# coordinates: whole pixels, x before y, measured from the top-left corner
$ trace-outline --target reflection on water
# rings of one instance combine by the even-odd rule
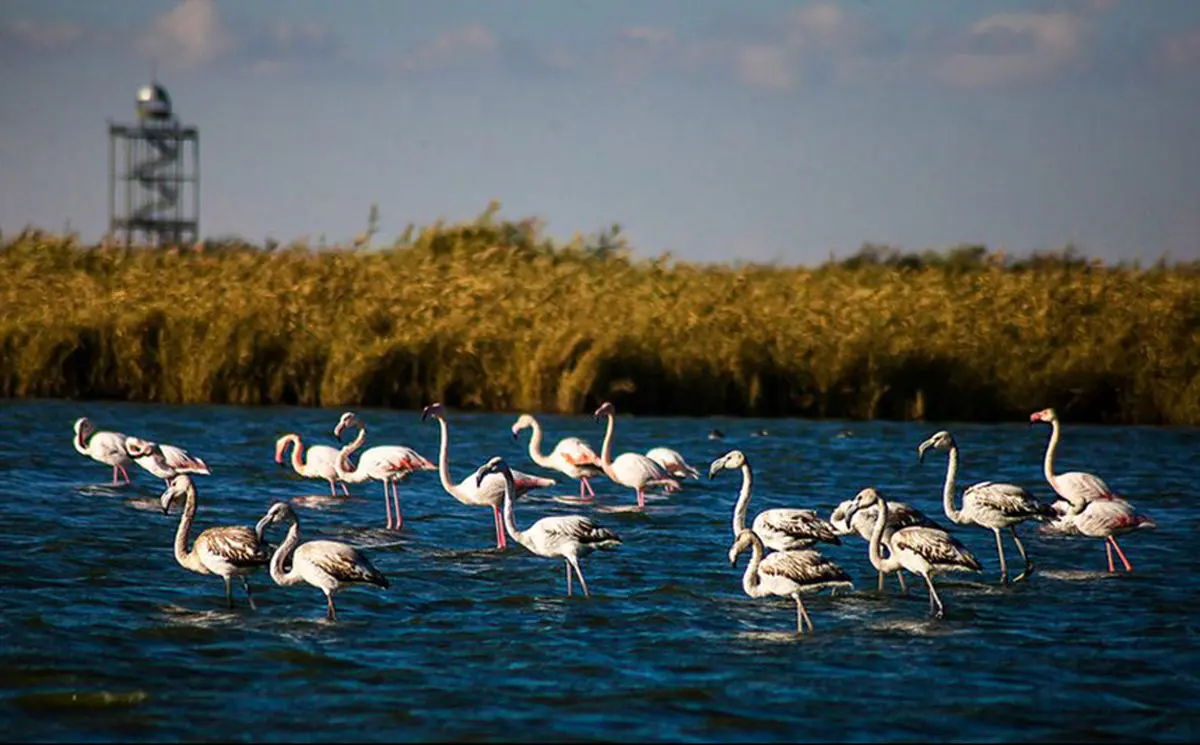
[[[288,408],[186,407],[42,401],[0,407],[0,426],[25,438],[0,440],[0,567],[7,584],[0,624],[0,698],[7,737],[17,740],[444,740],[826,741],[831,740],[1188,740],[1197,738],[1200,656],[1193,631],[1200,604],[1193,535],[1200,522],[1195,459],[1200,429],[1066,426],[1059,456],[1062,470],[1093,470],[1158,521],[1159,529],[1121,539],[1135,572],[1109,575],[1101,541],[1020,531],[1038,570],[1020,584],[1000,586],[993,536],[974,527],[954,531],[983,564],[984,572],[935,578],[948,617],[932,620],[923,581],[909,575],[909,593],[900,594],[893,576],[880,594],[864,540],[820,548],[853,576],[856,589],[804,597],[817,632],[797,635],[795,603],[788,598],[748,598],[727,557],[738,479],[685,481],[681,492],[649,494],[641,511],[632,490],[595,478],[596,501],[580,502],[569,481],[518,501],[515,520],[523,527],[546,515],[589,514],[622,537],[624,545],[580,561],[594,597],[567,596],[564,562],[533,555],[514,541],[498,551],[490,509],[462,505],[442,491],[435,473],[414,474],[401,488],[404,528],[387,531],[377,482],[351,486],[352,497],[330,497],[326,482],[304,480],[273,463],[273,440],[284,431],[325,432],[342,412]],[[713,421],[630,416],[619,421],[617,449],[643,452],[659,444],[677,449],[698,468],[737,446],[755,465],[756,487],[748,518],[770,507],[810,507],[824,514],[870,484],[939,518],[943,468],[916,464],[915,445],[944,426],[963,446],[962,479],[1018,482],[1049,502],[1040,464],[1047,433],[1027,426],[720,420],[725,440],[708,440]],[[192,537],[211,525],[253,525],[276,500],[297,506],[304,539],[337,539],[361,548],[391,580],[391,589],[351,588],[336,595],[339,623],[328,622],[322,591],[307,585],[278,588],[263,570],[250,579],[259,610],[250,610],[236,581],[233,610],[225,607],[223,581],[178,567],[171,551],[179,514],[160,515],[162,482],[134,466],[132,485],[110,485],[111,469],[80,457],[71,447],[71,423],[82,414],[107,427],[179,444],[209,462],[214,475],[196,478],[199,506]],[[513,417],[451,413],[455,482],[496,453],[528,473],[542,473],[508,431]],[[438,433],[413,412],[361,410],[375,437],[436,456]],[[598,445],[604,431],[588,418],[544,417],[552,437],[580,436]],[[866,691],[888,703],[878,710],[863,706]]]

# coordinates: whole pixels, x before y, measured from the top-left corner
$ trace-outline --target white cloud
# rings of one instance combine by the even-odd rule
[[[444,33],[403,56],[400,63],[402,69],[413,71],[456,65],[490,56],[498,50],[499,44],[494,34],[481,24],[473,23]]]
[[[1081,60],[1084,54],[1088,23],[1084,17],[1069,13],[1039,13],[1030,12],[997,14],[975,22],[962,41],[966,49],[952,52],[935,63],[935,76],[953,85],[970,88],[1034,81],[1056,73]]]
[[[159,16],[136,38],[135,47],[140,54],[169,70],[187,70],[215,62],[231,51],[235,45],[234,35],[222,26],[217,10],[212,0],[182,0],[175,8]]]

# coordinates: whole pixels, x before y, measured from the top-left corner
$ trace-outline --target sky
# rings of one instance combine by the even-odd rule
[[[619,223],[636,255],[694,261],[748,261],[812,265],[852,254],[868,241],[915,252],[977,242],[1015,256],[1065,247],[1108,261],[1200,260],[1200,2],[1189,0],[848,0],[837,2],[674,0],[438,0],[255,0],[5,0],[0,5],[0,229],[6,236],[29,226],[74,230],[91,242],[108,230],[108,120],[133,123],[135,91],[153,76],[168,89],[180,120],[200,128],[202,236],[345,242],[365,229],[371,204],[378,204],[378,244],[388,244],[409,225],[472,219],[497,199],[503,218],[540,217],[548,234],[565,240]]]

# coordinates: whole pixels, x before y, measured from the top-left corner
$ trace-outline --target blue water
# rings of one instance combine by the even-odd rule
[[[1041,536],[1032,524],[1021,531],[1039,570],[1026,583],[1001,588],[992,533],[959,526],[954,533],[984,562],[984,575],[940,578],[947,618],[930,620],[924,588],[878,595],[865,543],[854,536],[822,549],[850,573],[857,588],[846,596],[809,598],[816,635],[796,636],[794,604],[786,598],[751,599],[740,589],[746,555],[729,567],[730,515],[741,477],[730,471],[649,503],[644,513],[604,510],[634,504],[634,493],[598,478],[598,507],[563,505],[549,497],[579,491],[572,481],[517,502],[516,521],[526,527],[542,515],[584,512],[621,535],[624,546],[582,559],[593,598],[566,597],[562,562],[536,557],[514,542],[496,552],[490,510],[462,506],[443,492],[433,473],[416,474],[400,486],[406,524],[398,535],[385,532],[382,490],[376,482],[351,487],[351,499],[330,501],[326,482],[303,480],[273,462],[273,440],[288,430],[327,444],[341,410],[173,406],[43,401],[0,404],[0,565],[4,586],[0,631],[0,721],[9,740],[429,741],[452,740],[826,741],[831,740],[1189,740],[1200,736],[1197,565],[1192,537],[1200,521],[1196,483],[1200,429],[1065,425],[1059,470],[1092,470],[1157,521],[1159,528],[1120,541],[1136,571],[1109,576],[1101,541]],[[917,465],[917,443],[943,426],[954,432],[963,450],[962,479],[1018,482],[1050,501],[1040,468],[1047,426],[617,417],[616,453],[668,444],[700,469],[731,448],[746,451],[758,479],[749,516],[772,506],[814,507],[824,514],[868,484],[939,517],[944,454]],[[73,451],[71,424],[81,414],[106,428],[181,446],[207,460],[214,474],[198,478],[199,509],[193,535],[214,524],[253,524],[273,501],[297,498],[304,537],[334,537],[362,546],[391,581],[391,589],[354,588],[337,595],[339,623],[327,622],[321,592],[306,585],[281,589],[263,571],[252,579],[260,610],[250,611],[235,584],[236,609],[226,610],[221,579],[183,570],[171,554],[178,509],[166,518],[156,505],[163,483],[135,466],[132,486],[110,487],[111,470]],[[451,467],[456,481],[497,453],[521,470],[543,474],[508,433],[515,416],[451,413]],[[439,429],[412,411],[359,410],[370,427],[367,444],[405,444],[436,460]],[[603,427],[587,417],[543,416],[550,444],[570,434],[601,444]],[[721,442],[706,439],[713,426],[727,433]],[[1005,543],[1011,567],[1020,567],[1013,545]]]

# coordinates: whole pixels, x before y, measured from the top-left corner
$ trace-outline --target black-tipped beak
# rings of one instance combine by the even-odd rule
[[[512,431],[512,438],[514,441],[518,439],[518,433],[514,431],[513,433]]]
[[[856,505],[852,505],[847,511],[844,519],[846,525],[852,525],[852,519],[858,510],[859,509]]]
[[[925,453],[929,446],[927,442],[921,444],[918,449],[918,462],[923,464],[923,460]]]
[[[488,474],[490,472],[480,472],[476,477],[476,487],[477,489],[481,486],[484,479]]]
[[[720,462],[716,462],[711,465],[708,473],[708,477],[710,480],[714,479],[716,475],[721,469],[723,464]]]

